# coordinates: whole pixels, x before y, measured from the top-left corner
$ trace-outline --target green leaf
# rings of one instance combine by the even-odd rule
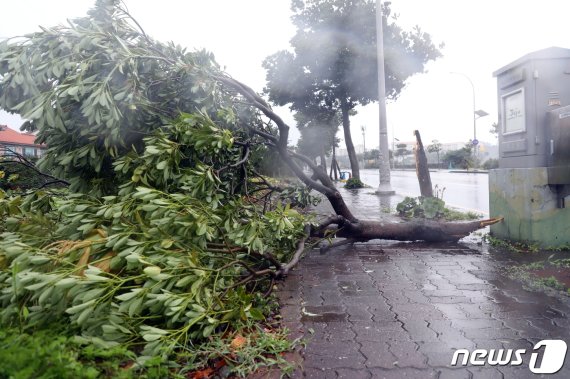
[[[264,320],[265,318],[265,317],[262,312],[258,309],[256,308],[251,308],[249,311],[250,316],[255,320]]]
[[[92,305],[94,305],[97,299],[94,299],[77,305],[69,308],[64,311],[69,314],[75,314],[82,311],[87,308],[88,308]]]
[[[162,248],[167,249],[171,247],[173,245],[174,241],[170,239],[165,239],[167,240],[162,240],[160,245],[161,247]]]
[[[163,336],[159,334],[155,334],[147,333],[148,334],[143,334],[142,336],[145,341],[150,342],[155,341],[161,338]]]
[[[55,287],[67,289],[65,288],[69,288],[77,284],[78,281],[76,279],[72,278],[65,278],[60,280],[55,283]]]

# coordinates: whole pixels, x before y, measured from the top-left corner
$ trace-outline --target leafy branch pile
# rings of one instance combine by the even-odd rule
[[[114,1],[99,1],[88,17],[0,44],[0,108],[23,115],[26,130],[37,132],[38,142],[48,144],[47,156],[38,165],[69,184],[69,189],[42,189],[27,194],[0,191],[0,315],[2,324],[35,329],[55,322],[68,325],[69,334],[79,334],[82,342],[103,346],[130,345],[139,355],[138,362],[186,350],[190,357],[215,336],[227,340],[240,329],[265,318],[267,311],[265,295],[272,289],[274,280],[286,274],[298,259],[309,231],[308,220],[288,204],[303,205],[314,200],[305,190],[279,188],[258,173],[249,157],[265,153],[262,137],[273,133],[273,126],[262,121],[257,112],[219,84],[223,75],[208,52],[188,52],[171,44],[167,45],[151,40],[125,10]]]

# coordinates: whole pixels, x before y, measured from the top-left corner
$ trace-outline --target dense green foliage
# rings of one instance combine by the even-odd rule
[[[40,330],[33,333],[22,332],[15,328],[0,330],[0,351],[2,351],[2,358],[0,362],[0,377],[5,378],[24,379],[35,378],[72,379],[88,379],[102,377],[125,378],[141,377],[130,370],[122,369],[121,366],[133,360],[134,354],[126,349],[121,347],[106,349],[99,348],[93,345],[84,348],[72,338],[62,335],[61,328],[56,327],[52,329]],[[153,375],[160,369],[152,368]],[[147,376],[139,372],[143,378]],[[162,375],[167,374],[164,369]]]
[[[314,201],[304,188],[279,189],[255,171],[254,158],[265,151],[253,128],[269,134],[274,132],[244,100],[221,84],[225,76],[208,52],[186,52],[179,47],[152,41],[114,0],[100,0],[87,17],[0,44],[0,107],[28,118],[25,129],[37,132],[38,142],[48,144],[47,154],[38,164],[70,182],[68,190],[43,188],[24,197],[0,191],[0,314],[1,324],[41,328],[55,322],[67,326],[67,333],[80,335],[83,342],[102,347],[130,346],[138,353],[137,364],[183,352],[195,362],[196,354],[214,336],[227,336],[264,319],[268,312],[266,295],[283,263],[288,262],[304,232],[306,218],[290,206]]]

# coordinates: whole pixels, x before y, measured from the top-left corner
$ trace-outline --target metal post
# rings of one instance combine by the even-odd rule
[[[381,0],[376,0],[376,26],[378,69],[378,92],[379,114],[379,148],[380,152],[379,157],[379,186],[376,193],[380,195],[392,195],[396,193],[392,189],[390,181],[390,173],[387,130],[386,108],[385,101],[385,73],[384,62],[383,39],[383,34],[382,5]]]

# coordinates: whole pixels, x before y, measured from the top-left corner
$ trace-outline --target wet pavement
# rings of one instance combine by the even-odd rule
[[[443,197],[447,204],[466,211],[470,210],[478,213],[489,214],[489,192],[488,175],[485,173],[452,173],[447,170],[430,171],[432,183],[435,188],[436,184],[440,192],[443,188]],[[393,189],[399,194],[403,196],[420,196],[420,190],[415,170],[397,170],[391,172],[391,184]],[[365,169],[361,171],[361,177],[363,181],[374,188],[377,188],[379,181],[379,174],[378,169]]]
[[[513,253],[494,250],[472,238],[457,244],[402,243],[378,241],[335,248],[322,255],[315,249],[305,257],[280,288],[279,295],[283,324],[292,331],[292,337],[304,337],[308,343],[302,353],[301,367],[292,376],[298,378],[565,378],[570,378],[570,362],[567,355],[565,364],[559,372],[552,375],[531,373],[529,364],[533,347],[541,340],[563,340],[570,343],[570,301],[565,296],[553,296],[525,290],[521,284],[506,277],[503,268],[518,263],[520,257]],[[521,365],[491,365],[482,357],[483,365],[462,364],[464,353],[455,367],[450,364],[457,349],[466,349],[471,353],[476,349],[487,349],[495,358],[501,348],[506,356],[510,349],[514,361],[516,350],[523,349]],[[387,217],[378,212],[380,200],[362,190],[359,194],[344,193],[347,202],[351,202],[359,217],[369,219]],[[537,351],[538,363],[545,354],[543,348]],[[322,213],[329,213],[324,205],[318,209]],[[388,209],[394,205],[388,201]]]

